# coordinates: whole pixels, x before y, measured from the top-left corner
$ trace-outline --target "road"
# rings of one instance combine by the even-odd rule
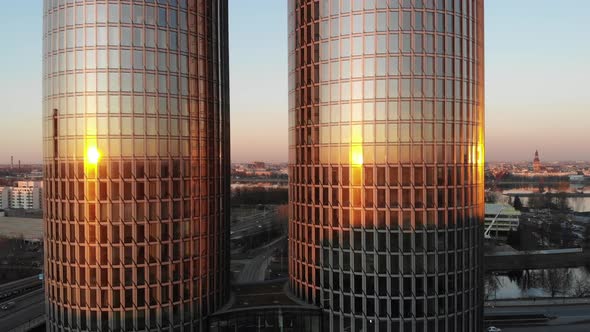
[[[506,307],[486,308],[484,313],[493,315],[500,314],[544,314],[548,316],[558,317],[551,320],[544,324],[537,325],[511,326],[503,326],[499,324],[503,332],[569,332],[583,332],[590,331],[590,305],[586,304],[581,305],[545,306],[511,307]]]
[[[283,241],[285,241],[287,237],[282,236],[260,249],[258,255],[251,259],[247,260],[234,261],[244,264],[244,268],[240,273],[237,279],[237,283],[251,283],[265,280],[265,275],[269,264],[270,258],[274,250],[282,245]]]
[[[8,301],[9,302],[15,302],[15,306],[7,310],[0,310],[0,326],[3,331],[8,331],[21,325],[44,314],[45,310],[44,295],[44,289],[33,291],[22,296]]]
[[[590,331],[590,323],[582,323],[580,324],[563,325],[543,326],[531,325],[527,326],[515,327],[501,327],[503,332],[585,332]]]
[[[276,208],[270,208],[269,210],[263,211],[250,215],[239,218],[239,222],[232,224],[231,229],[231,239],[234,240],[241,239],[261,232],[266,231],[270,228],[275,224],[276,214]]]

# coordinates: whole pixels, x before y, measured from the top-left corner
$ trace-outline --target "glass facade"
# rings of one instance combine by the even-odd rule
[[[192,331],[204,329],[206,316],[218,309],[228,298],[229,228],[229,114],[227,0],[44,0],[43,103],[45,189],[45,265],[48,331],[139,331],[143,330]]]
[[[290,286],[295,295],[322,308],[325,331],[481,331],[483,303],[482,275],[484,125],[483,0],[288,0],[289,48]]]

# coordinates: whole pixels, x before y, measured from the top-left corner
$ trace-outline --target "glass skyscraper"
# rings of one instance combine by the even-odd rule
[[[484,115],[483,0],[289,0],[289,63],[290,253],[290,288],[296,296],[323,309],[325,331],[372,331],[435,332],[478,331],[483,327],[482,247],[484,206]]]
[[[206,316],[219,308],[228,298],[229,228],[229,115],[227,0],[44,0],[43,103],[46,253],[45,269],[48,327],[49,331],[143,331],[196,331],[204,329]]]

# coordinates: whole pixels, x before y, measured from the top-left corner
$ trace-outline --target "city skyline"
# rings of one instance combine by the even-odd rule
[[[590,160],[590,147],[579,142],[590,141],[590,134],[583,126],[590,121],[590,102],[584,89],[584,79],[590,75],[590,63],[584,60],[590,56],[590,47],[579,42],[590,28],[590,22],[582,16],[590,7],[590,3],[582,0],[570,0],[568,6],[552,7],[552,1],[525,0],[521,1],[496,0],[486,2],[486,49],[487,85],[486,161],[530,161],[535,150],[539,150],[543,161],[563,161]],[[284,20],[286,1],[256,0],[247,3],[239,0],[230,0],[230,52],[232,116],[232,161],[237,162],[256,160],[287,162],[287,92],[287,29]],[[0,13],[1,22],[7,27],[0,32],[0,37],[6,47],[0,59],[0,97],[5,103],[0,112],[4,125],[0,133],[0,164],[9,164],[11,155],[24,164],[41,162],[41,81],[39,56],[42,48],[37,41],[41,38],[41,0],[11,3],[11,10]],[[559,114],[560,125],[555,125],[554,114]],[[264,45],[255,44],[258,38],[267,41]],[[545,17],[553,17],[552,24],[547,24]],[[251,21],[253,15],[265,18]],[[508,13],[503,9],[509,4],[511,9]]]
[[[590,101],[585,82],[590,73],[590,44],[582,42],[590,29],[589,0],[573,0],[556,5],[549,0],[211,0],[0,0],[0,39],[5,49],[0,56],[0,229],[0,326],[9,331],[240,331],[245,330],[405,332],[457,332],[535,330],[590,330],[590,149],[589,145]]]

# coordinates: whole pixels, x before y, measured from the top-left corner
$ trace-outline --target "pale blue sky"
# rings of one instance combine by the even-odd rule
[[[590,0],[486,0],[486,76],[487,160],[510,160],[531,159],[535,149],[539,149],[543,160],[590,159],[590,89],[587,81],[590,77],[590,21],[587,16],[590,11]],[[230,0],[230,28],[232,151],[234,161],[262,160],[283,161],[287,159],[287,49],[286,0]],[[0,0],[0,46],[0,163],[8,162],[11,154],[25,162],[37,162],[41,160],[41,42],[42,0]]]

